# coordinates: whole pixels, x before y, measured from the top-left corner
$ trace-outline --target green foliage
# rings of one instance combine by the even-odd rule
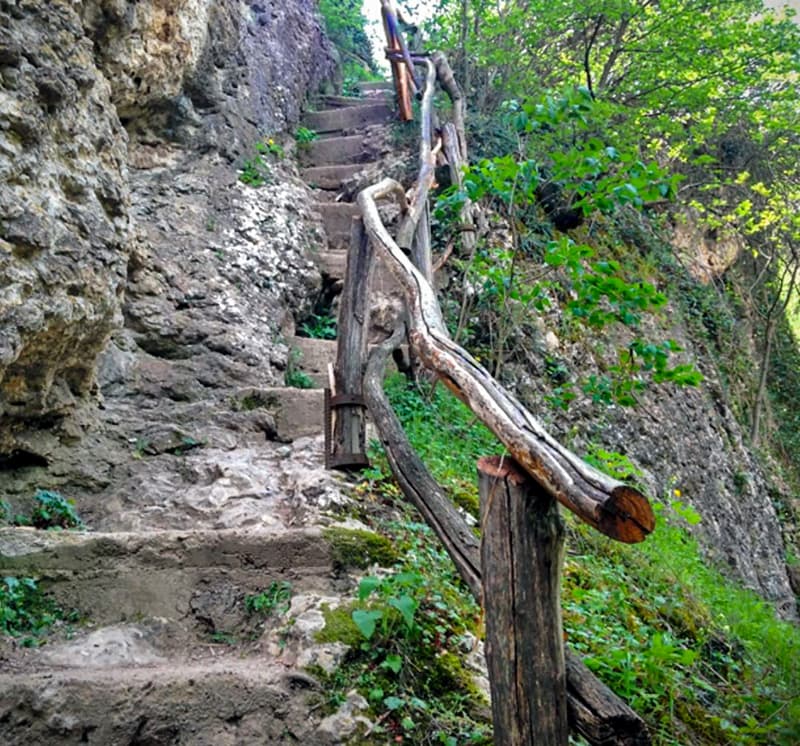
[[[329,315],[324,315],[312,314],[309,320],[305,321],[300,327],[302,335],[310,338],[325,339],[332,340],[337,338],[337,320]]]
[[[308,389],[314,388],[315,384],[312,378],[306,373],[297,367],[300,361],[301,353],[296,350],[292,350],[289,355],[287,367],[284,376],[284,381],[286,386],[295,388]]]
[[[385,390],[394,410],[404,426],[416,451],[426,463],[439,484],[444,488],[454,503],[464,508],[471,514],[476,515],[478,505],[475,464],[478,457],[497,452],[499,445],[495,437],[481,422],[477,421],[473,413],[447,389],[440,385],[433,387],[422,384],[417,387],[410,386],[406,378],[398,374],[386,379]],[[458,448],[453,447],[454,442],[458,443]],[[389,475],[388,466],[384,474]]]
[[[272,138],[257,142],[254,146],[255,154],[251,158],[245,159],[240,170],[239,179],[242,183],[257,188],[273,182],[273,177],[270,164],[266,160],[271,157],[281,159],[285,156],[284,148]]]
[[[429,528],[413,522],[390,523],[383,527],[402,557],[391,573],[364,577],[360,582],[357,597],[351,605],[325,611],[326,626],[318,635],[318,641],[343,641],[352,648],[343,665],[332,675],[322,674],[330,694],[330,706],[336,708],[352,688],[356,688],[368,699],[377,726],[370,737],[363,737],[358,743],[386,743],[388,738],[414,743],[490,743],[486,706],[458,653],[476,626],[480,615],[479,609],[457,577],[448,557],[436,543]]]
[[[702,520],[678,489],[672,489],[663,504],[656,504],[657,529],[642,545],[628,546],[609,541],[582,524],[570,525],[569,551],[564,569],[562,603],[567,640],[604,682],[624,698],[649,722],[657,746],[784,745],[796,744],[800,730],[800,672],[795,665],[800,653],[800,632],[793,626],[776,620],[774,610],[765,602],[724,577],[708,563],[686,529]],[[474,446],[461,436],[461,427],[470,414],[447,418],[398,379],[390,379],[388,388],[402,423],[410,439],[436,476],[460,471],[474,473]],[[350,634],[379,638],[384,624],[393,624],[405,634],[408,625],[387,601],[408,594],[404,586],[369,579],[361,591],[372,603],[358,608],[377,613],[359,618],[361,631],[348,612]],[[643,478],[639,467],[626,456],[596,444],[592,446],[586,460],[613,476],[635,484]],[[488,443],[480,449],[482,456],[493,451]],[[459,412],[454,403],[445,401],[451,412]],[[419,610],[410,619],[416,625]]]
[[[78,528],[83,527],[83,523],[75,510],[74,501],[67,499],[58,492],[46,490],[37,490],[34,496],[34,500],[37,504],[31,515],[31,524],[37,528],[44,529]]]
[[[291,583],[287,581],[272,581],[267,589],[257,594],[245,596],[245,608],[250,613],[268,617],[273,615],[283,615],[289,610],[292,593]]]
[[[366,33],[366,20],[362,13],[360,0],[320,0],[319,9],[323,17],[328,35],[340,51],[345,59],[345,77],[353,76],[353,69],[361,70],[364,75],[374,74],[376,71],[372,56],[371,46]]]
[[[17,637],[25,636],[21,644],[28,647],[37,645],[37,638],[47,632],[51,626],[64,618],[63,612],[49,599],[43,596],[35,578],[7,576],[3,578],[0,588],[0,634]]]
[[[440,196],[434,215],[440,224],[457,226],[459,212],[465,200],[482,201],[504,217],[510,228],[510,241],[503,245],[479,246],[470,263],[460,266],[474,295],[464,297],[455,334],[465,331],[461,322],[477,311],[483,328],[489,330],[491,348],[489,354],[496,372],[518,346],[519,333],[532,318],[557,304],[565,322],[592,335],[615,324],[638,332],[644,315],[653,315],[666,306],[667,298],[653,283],[636,276],[636,268],[610,254],[625,251],[622,242],[604,250],[566,235],[553,238],[553,228],[540,220],[542,210],[555,226],[577,225],[585,218],[607,221],[674,196],[679,177],[670,175],[654,161],[644,162],[634,148],[611,144],[596,134],[606,127],[615,110],[597,103],[586,88],[571,88],[559,95],[548,93],[533,102],[509,101],[504,108],[503,120],[517,141],[516,154],[484,159],[465,170],[462,190],[449,189]],[[682,350],[673,340],[661,342],[635,336],[617,351],[617,362],[607,365],[606,374],[585,377],[580,386],[597,403],[635,405],[637,393],[653,382],[696,386],[703,377],[688,363],[670,364],[670,356]],[[571,381],[561,380],[549,400],[564,409],[576,395]]]
[[[295,131],[294,136],[296,142],[302,145],[304,144],[308,144],[318,139],[319,135],[315,131],[300,125]]]

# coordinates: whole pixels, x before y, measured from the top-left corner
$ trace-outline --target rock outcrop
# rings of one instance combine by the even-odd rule
[[[0,454],[11,460],[19,449],[14,433],[30,427],[49,426],[70,413],[92,388],[96,358],[121,320],[120,301],[124,291],[130,239],[127,136],[116,114],[109,85],[96,66],[92,44],[70,2],[22,3],[0,1],[0,289]]]
[[[186,401],[221,385],[269,385],[282,376],[287,353],[280,334],[295,312],[309,303],[320,280],[307,255],[321,244],[320,229],[290,162],[273,164],[274,184],[257,193],[237,181],[238,169],[260,139],[286,130],[298,121],[303,100],[333,75],[335,60],[310,0],[286,3],[191,0],[176,3],[99,0],[77,4],[61,0],[48,3],[0,1],[0,320],[0,468],[9,471],[55,463],[60,446],[71,443],[98,425],[92,397],[99,363],[103,388],[129,396],[150,387],[149,393]]]

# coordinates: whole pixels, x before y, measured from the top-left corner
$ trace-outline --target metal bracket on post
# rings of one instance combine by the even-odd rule
[[[369,459],[366,453],[349,453],[333,454],[333,413],[337,408],[346,406],[366,409],[367,406],[363,396],[343,394],[333,395],[327,387],[324,391],[324,424],[325,446],[325,469],[357,467],[366,467],[370,465]]]

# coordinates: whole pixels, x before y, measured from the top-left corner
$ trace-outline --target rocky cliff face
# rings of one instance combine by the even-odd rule
[[[292,181],[291,164],[276,164],[275,185],[256,194],[237,182],[237,169],[260,137],[284,131],[298,121],[304,98],[332,75],[335,62],[310,0],[244,3],[233,0],[47,2],[0,0],[0,389],[0,465],[10,489],[22,474],[24,483],[50,481],[59,459],[72,460],[65,449],[96,428],[97,369],[106,393],[190,401],[209,389],[231,384],[275,382],[287,360],[280,330],[308,300],[320,279],[305,255],[320,240],[303,187]]]

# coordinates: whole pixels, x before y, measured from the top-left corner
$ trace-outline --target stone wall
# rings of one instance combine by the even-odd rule
[[[255,200],[237,180],[237,169],[258,138],[290,129],[299,119],[302,102],[333,75],[334,56],[314,13],[314,1],[244,2],[237,0],[95,0],[79,3],[62,0],[0,0],[0,469],[51,460],[41,449],[42,433],[79,437],[85,428],[77,414],[92,397],[98,357],[105,348],[118,363],[123,358],[107,345],[116,329],[118,349],[183,359],[196,348],[224,357],[226,349],[271,381],[275,359],[286,353],[273,343],[285,310],[302,305],[319,280],[305,253],[316,239],[306,197],[291,181],[291,166],[281,170],[269,199]],[[261,286],[245,287],[254,273],[262,277]],[[119,334],[125,316],[131,329]],[[272,237],[273,222],[284,226]]]

